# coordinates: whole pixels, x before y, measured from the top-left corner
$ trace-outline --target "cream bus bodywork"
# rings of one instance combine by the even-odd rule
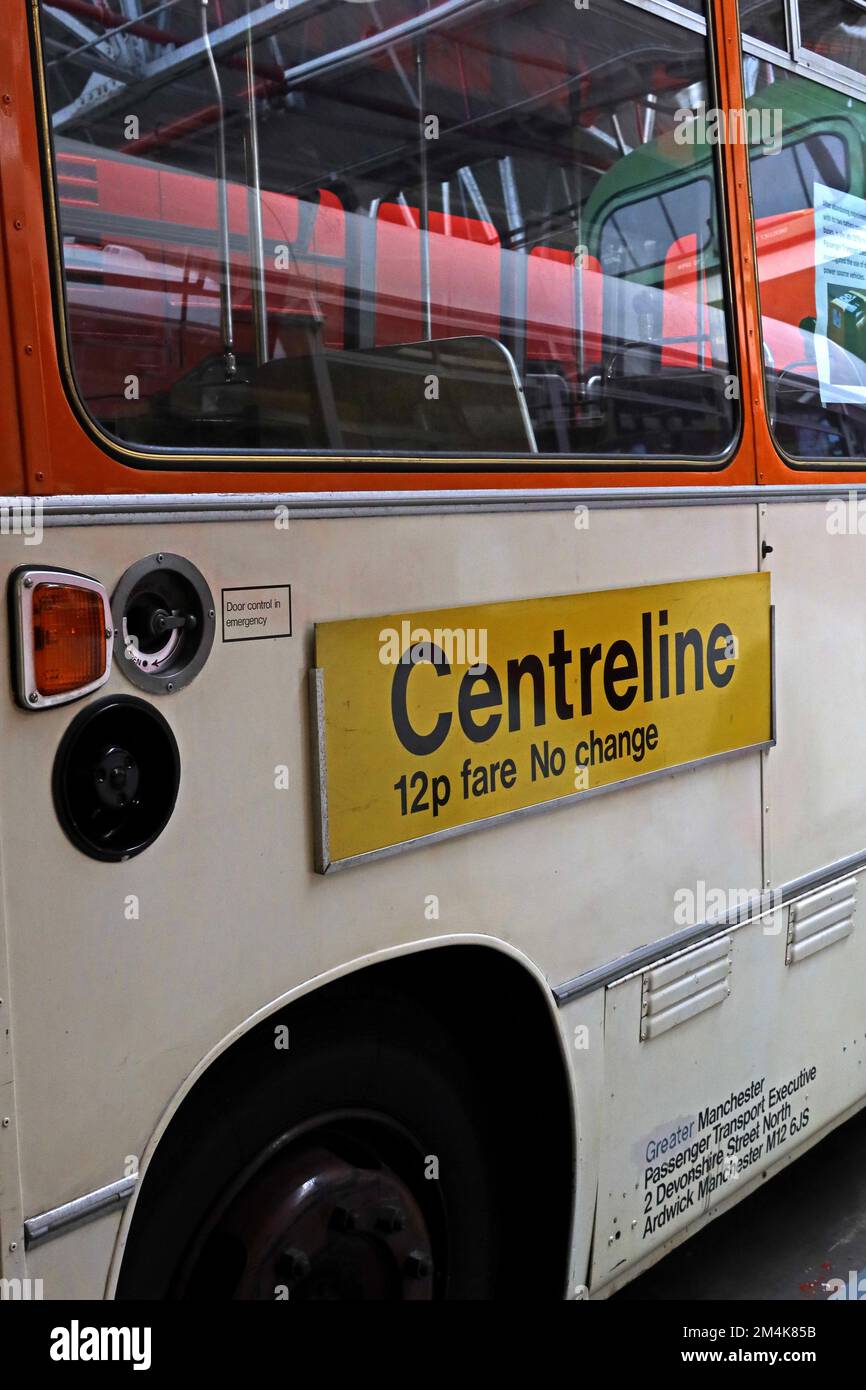
[[[46,506],[44,543],[37,550],[11,534],[1,539],[6,572],[34,560],[97,577],[111,591],[129,564],[157,550],[183,555],[199,568],[212,590],[291,585],[292,635],[287,641],[216,642],[205,668],[187,688],[157,699],[181,749],[181,792],[168,827],[146,852],[124,864],[99,864],[77,852],[59,826],[51,800],[52,760],[77,705],[32,713],[3,702],[4,793],[2,801],[4,1127],[0,1135],[2,1275],[42,1279],[48,1298],[112,1296],[142,1180],[178,1105],[217,1056],[257,1021],[340,975],[449,946],[482,945],[513,958],[543,1000],[567,1085],[575,1152],[570,1269],[561,1271],[563,1296],[604,1295],[747,1192],[862,1103],[865,1091],[862,985],[866,948],[853,908],[866,834],[858,702],[866,651],[855,637],[866,617],[861,538],[828,535],[826,489],[772,499],[755,488],[730,495],[600,496],[321,498],[58,499]],[[769,567],[776,615],[776,745],[659,776],[324,876],[314,871],[314,781],[308,687],[314,624],[338,619],[743,574]],[[647,1155],[675,1157],[696,1117],[736,1093],[777,1091],[805,1070],[789,1115],[809,1117],[750,1161],[698,1198],[698,1182],[658,1201]],[[778,892],[755,909],[682,923],[683,893]],[[477,991],[491,1037],[485,1065],[496,1068],[496,1032],[521,1028]],[[662,1031],[645,1027],[659,990],[678,1006]],[[117,662],[103,694],[132,689]],[[645,1222],[692,1192],[679,1210],[647,1232]],[[590,507],[586,528],[574,527],[577,505]],[[289,506],[289,527],[274,525],[280,504]]]

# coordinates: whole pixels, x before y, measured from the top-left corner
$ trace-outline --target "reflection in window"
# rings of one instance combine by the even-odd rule
[[[784,0],[740,0],[740,18],[741,28],[744,36],[762,41],[784,51],[788,50],[788,39],[785,12]]]
[[[753,151],[751,170],[768,405],[772,428],[782,448],[795,458],[825,460],[866,458],[866,173],[866,88],[863,101],[805,77],[762,62],[749,105],[781,112],[785,146],[778,154]]]
[[[852,0],[810,0],[805,4],[801,3],[799,9],[802,47],[826,59],[849,68],[862,75],[866,75],[866,11]]]
[[[601,264],[604,272],[617,274],[624,270],[642,270],[663,265],[671,246],[702,227],[704,231],[697,249],[704,251],[712,235],[712,187],[708,179],[695,180],[625,205],[609,216],[603,224],[601,240]]]
[[[176,0],[146,34],[121,26],[122,0],[105,0],[87,43],[46,4],[42,12],[71,349],[78,392],[105,430],[132,445],[168,448],[420,454],[718,455],[734,434],[712,150],[674,141],[678,114],[709,102],[705,37],[623,0],[596,0],[580,11],[562,0],[509,0],[469,5],[382,0],[373,5],[317,0],[250,11],[246,0]]]
[[[798,209],[814,207],[814,188],[817,182],[836,189],[846,189],[848,185],[846,143],[840,134],[818,132],[785,146],[775,155],[768,157],[759,154],[752,157],[752,195],[755,218],[759,221]]]

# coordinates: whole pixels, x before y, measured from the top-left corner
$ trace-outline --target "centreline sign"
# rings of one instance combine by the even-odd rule
[[[512,813],[589,795],[627,781],[742,750],[766,747],[773,742],[771,577],[765,573],[317,624],[313,695],[318,745],[319,871]]]

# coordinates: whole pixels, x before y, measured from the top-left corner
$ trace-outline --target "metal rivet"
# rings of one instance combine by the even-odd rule
[[[6,1129],[11,1124],[10,1117],[4,1116],[2,1120],[2,1127]]]
[[[28,699],[31,704],[35,704],[38,703],[39,695],[35,692],[29,693]]]
[[[12,1241],[9,1245],[9,1251],[13,1253],[17,1250],[17,1241]]]
[[[33,583],[32,578],[28,576],[23,580],[24,587],[32,587]]]

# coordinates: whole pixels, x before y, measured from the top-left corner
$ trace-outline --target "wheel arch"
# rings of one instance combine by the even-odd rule
[[[273,1064],[275,1028],[314,1010],[319,1014],[347,999],[375,1001],[384,994],[433,1012],[447,1028],[466,1063],[484,1083],[516,1154],[543,1154],[545,1233],[536,1243],[557,1266],[551,1281],[562,1295],[566,1285],[573,1213],[576,1135],[575,1099],[557,1008],[547,981],[532,961],[521,952],[495,938],[477,935],[421,941],[354,962],[324,977],[317,977],[260,1009],[205,1055],[169,1103],[145,1150],[134,1195],[124,1213],[109,1274],[107,1296],[115,1296],[131,1238],[147,1221],[149,1189],[170,1171],[173,1138],[196,1116],[207,1116],[226,1093],[228,1078],[240,1068]],[[526,1175],[532,1190],[537,1186],[538,1170]]]

